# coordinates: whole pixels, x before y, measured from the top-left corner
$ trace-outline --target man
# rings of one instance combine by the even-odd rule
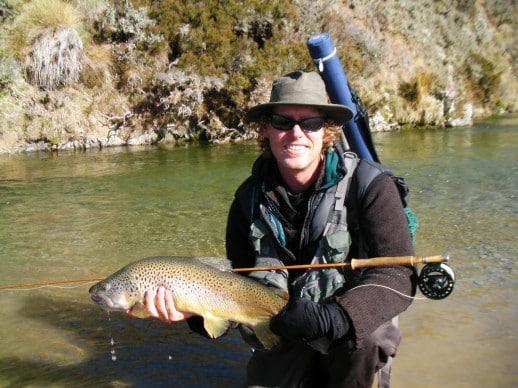
[[[339,262],[355,257],[368,257],[413,255],[413,247],[399,192],[390,174],[382,172],[375,164],[357,160],[338,140],[341,126],[352,117],[352,112],[343,105],[329,104],[324,83],[317,73],[293,72],[274,81],[269,102],[255,106],[246,113],[245,120],[258,124],[264,152],[254,164],[252,175],[239,187],[229,212],[226,237],[227,256],[234,268],[282,264],[297,264]],[[247,369],[246,386],[289,386],[371,387],[376,373],[394,356],[400,341],[399,331],[392,321],[408,307],[415,292],[415,271],[412,267],[392,266],[360,270],[254,271],[249,276],[270,286],[287,289],[290,293],[290,302],[270,323],[271,329],[282,338],[281,344],[269,350],[262,349],[249,329],[241,327],[244,339],[254,347]],[[160,290],[146,294],[146,304],[152,315],[168,322],[191,318],[192,314],[175,310],[169,290]],[[194,328],[194,318],[189,320]]]

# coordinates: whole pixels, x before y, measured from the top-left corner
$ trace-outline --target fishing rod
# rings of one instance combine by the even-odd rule
[[[425,264],[418,277],[418,285],[422,293],[428,298],[437,300],[445,298],[450,295],[453,290],[455,279],[454,271],[446,264],[449,260],[449,256],[437,255],[432,256],[406,256],[384,257],[378,257],[366,259],[351,259],[350,262],[310,264],[270,266],[242,268],[236,268],[231,271],[236,272],[244,272],[261,271],[282,270],[313,269],[348,268],[354,270],[360,268],[400,265],[407,266],[413,266],[419,264]]]
[[[455,279],[454,271],[446,264],[449,260],[449,256],[437,255],[433,256],[408,256],[380,257],[365,259],[351,259],[350,262],[334,263],[308,264],[241,268],[231,269],[231,271],[236,273],[258,271],[286,270],[309,269],[318,269],[343,268],[348,267],[353,270],[361,268],[397,265],[412,266],[419,264],[425,264],[419,276],[418,283],[421,292],[427,297],[431,299],[442,299],[450,295],[453,290]],[[46,287],[62,284],[77,283],[86,283],[104,280],[104,277],[73,279],[52,281],[33,283],[28,283],[0,286],[0,290]]]
[[[15,289],[30,287],[31,288],[45,287],[50,286],[61,284],[78,283],[85,283],[104,280],[105,278],[98,277],[98,278],[73,279],[42,282],[36,283],[29,283],[9,285],[0,286],[0,290]]]
[[[437,255],[433,256],[406,256],[384,257],[378,257],[366,259],[351,259],[350,262],[312,264],[290,265],[269,266],[261,267],[239,268],[233,269],[233,272],[245,272],[258,271],[292,269],[312,269],[325,268],[348,267],[354,270],[359,268],[398,265],[412,266],[418,264],[441,263],[449,261],[449,256]]]

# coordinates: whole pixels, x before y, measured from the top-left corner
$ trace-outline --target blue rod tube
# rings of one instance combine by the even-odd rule
[[[321,33],[312,36],[308,39],[307,44],[310,54],[317,68],[325,83],[331,102],[348,106],[352,110],[354,114],[353,118],[344,125],[344,130],[346,138],[352,151],[356,153],[360,158],[374,160],[375,150],[371,153],[362,134],[362,131],[369,131],[369,128],[361,128],[363,122],[359,116],[357,107],[353,100],[346,75],[331,38],[328,33]]]

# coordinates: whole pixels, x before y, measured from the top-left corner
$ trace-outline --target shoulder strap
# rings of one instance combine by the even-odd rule
[[[330,224],[347,224],[346,219],[347,218],[345,206],[345,200],[348,194],[354,172],[356,170],[358,163],[358,159],[355,153],[349,152],[344,152],[343,155],[344,165],[345,163],[346,174],[342,180],[338,183],[336,191],[334,194],[334,203],[333,207],[329,213],[328,220],[324,233],[326,235]]]
[[[409,189],[404,178],[394,175],[390,169],[380,163],[368,160],[361,159],[357,169],[357,173],[353,182],[354,190],[356,190],[356,195],[350,197],[351,208],[349,211],[348,221],[350,226],[350,230],[358,231],[359,227],[359,221],[357,211],[358,205],[361,204],[365,195],[373,181],[379,176],[383,174],[390,176],[398,189],[401,201],[404,208],[412,241],[415,242],[415,235],[416,231],[419,226],[419,221],[414,213],[408,207]],[[362,246],[361,240],[359,246],[361,256]]]
[[[245,214],[250,222],[252,222],[255,216],[255,209],[257,205],[256,188],[252,178],[250,177],[244,181],[235,192],[235,198],[244,214]]]
[[[404,178],[394,175],[392,171],[387,167],[380,163],[364,159],[362,159],[359,164],[358,168],[356,181],[357,183],[357,197],[360,201],[364,196],[372,182],[379,176],[383,174],[389,175],[397,186],[403,206],[406,207],[408,203],[409,190]]]

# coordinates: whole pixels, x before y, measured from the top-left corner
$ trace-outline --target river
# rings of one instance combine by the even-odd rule
[[[254,143],[212,146],[127,148],[83,152],[0,155],[0,286],[106,276],[127,263],[146,256],[177,255],[224,256],[224,233],[227,210],[236,187],[247,176],[258,151]],[[397,174],[404,176],[411,189],[410,207],[420,220],[415,249],[419,255],[449,254],[457,279],[453,293],[444,300],[417,299],[400,318],[404,339],[394,363],[392,382],[394,387],[517,387],[518,373],[514,363],[518,356],[517,328],[518,308],[514,294],[518,287],[514,260],[517,255],[518,116],[477,123],[474,127],[407,131],[373,134],[380,158]],[[159,321],[131,319],[122,313],[105,313],[90,300],[88,290],[92,282],[41,287],[33,286],[0,290],[0,387],[66,387],[70,386],[143,387],[239,387],[249,352],[236,332],[217,340],[208,340],[191,333],[185,324],[165,324]]]

